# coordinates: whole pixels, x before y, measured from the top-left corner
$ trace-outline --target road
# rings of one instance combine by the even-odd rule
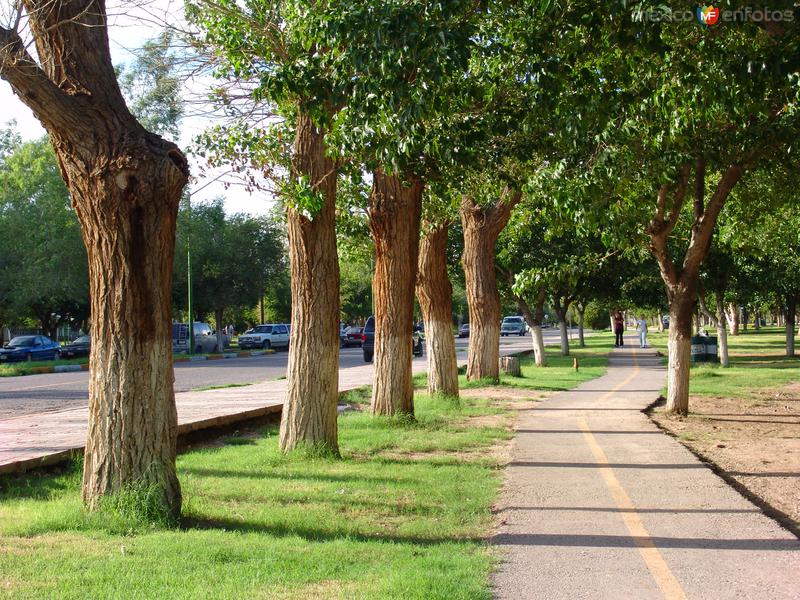
[[[48,411],[85,406],[88,396],[88,372],[73,372],[0,378],[0,419]],[[239,359],[177,363],[174,367],[176,392],[188,391],[211,386],[240,385],[285,377],[286,373],[288,353],[283,350],[270,355]],[[340,350],[340,369],[364,365],[361,348],[346,348]],[[501,345],[514,344],[525,350],[530,348],[531,336],[501,338]],[[468,339],[456,339],[459,362],[465,361]],[[545,329],[545,343],[555,343],[558,339],[558,331]],[[425,362],[424,356],[414,360]]]

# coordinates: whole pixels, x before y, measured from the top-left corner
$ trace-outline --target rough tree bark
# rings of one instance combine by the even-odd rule
[[[513,207],[521,200],[521,192],[506,188],[500,199],[488,206],[482,206],[470,197],[464,197],[460,207],[460,213],[464,235],[464,248],[462,262],[465,273],[467,299],[470,317],[470,332],[467,369],[467,380],[488,379],[499,380],[499,351],[501,308],[494,263],[496,240],[509,220]]]
[[[724,171],[710,199],[705,203],[705,161],[700,157],[696,160],[693,211],[694,218],[689,244],[680,267],[676,266],[668,250],[668,238],[678,221],[686,196],[691,167],[686,164],[680,169],[671,206],[667,207],[670,185],[664,183],[659,189],[655,215],[646,229],[650,239],[650,250],[658,262],[661,275],[666,287],[670,308],[668,386],[666,411],[670,413],[687,414],[689,406],[689,378],[692,318],[696,301],[700,267],[708,252],[717,219],[732,190],[743,174],[743,165],[734,163]]]
[[[375,373],[371,406],[373,414],[390,415],[404,413],[413,415],[412,351],[413,307],[418,265],[419,239],[423,184],[419,178],[409,176],[407,185],[400,177],[378,170],[373,173],[373,188],[370,198],[369,223],[375,246],[376,260],[373,282],[373,294],[375,306],[375,351],[374,355]]]
[[[297,118],[292,174],[294,178],[306,177],[314,190],[323,196],[322,208],[311,219],[294,206],[287,209],[287,217],[292,299],[290,341],[287,374],[287,396],[283,407],[280,431],[280,448],[285,453],[303,445],[338,454],[337,414],[339,347],[339,269],[335,230],[336,165],[325,153],[325,133],[314,124],[310,116],[300,113]]]
[[[419,255],[419,266],[416,291],[422,313],[425,326],[428,372],[428,393],[459,397],[457,360],[452,325],[452,286],[448,277],[446,252],[449,223],[445,223],[427,226],[428,230],[420,242]]]
[[[799,299],[797,295],[788,295],[786,301],[787,308],[785,318],[786,348],[786,355],[792,358],[795,354],[795,337],[796,319],[798,300]]]
[[[89,390],[89,422],[84,462],[83,499],[88,508],[96,508],[101,497],[135,483],[155,484],[165,508],[177,518],[182,501],[175,471],[176,414],[173,389],[171,334],[171,281],[177,211],[181,192],[188,179],[187,160],[176,146],[145,130],[128,111],[117,83],[109,51],[104,3],[98,0],[57,2],[26,0],[24,4],[39,63],[30,55],[16,31],[0,28],[0,73],[47,130],[81,227],[89,264],[92,350]]]
[[[542,321],[544,317],[544,305],[546,298],[546,290],[542,286],[537,293],[533,310],[531,310],[530,305],[521,297],[515,296],[518,307],[525,320],[531,328],[535,365],[539,367],[546,367],[546,358],[543,338],[542,325]]]

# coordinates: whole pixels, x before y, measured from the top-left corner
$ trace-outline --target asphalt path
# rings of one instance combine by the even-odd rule
[[[0,419],[42,412],[85,406],[88,398],[88,372],[72,372],[0,378]],[[175,392],[181,392],[216,386],[250,384],[286,376],[288,353],[283,349],[273,354],[247,358],[192,362],[175,364]],[[346,377],[346,368],[364,365],[361,348],[342,348],[340,352],[341,377]],[[520,337],[501,338],[501,345],[514,344],[525,350],[531,348],[531,335]],[[455,338],[459,362],[465,362],[468,339]],[[558,330],[545,330],[545,343],[556,343],[558,339]],[[425,356],[414,360],[424,362]]]

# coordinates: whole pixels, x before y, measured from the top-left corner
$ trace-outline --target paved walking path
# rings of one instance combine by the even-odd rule
[[[493,541],[501,548],[504,559],[492,581],[496,598],[578,599],[723,598],[763,599],[800,598],[800,540],[760,512],[671,437],[661,432],[641,411],[659,395],[666,373],[653,351],[627,347],[613,352],[607,375],[555,396],[521,414],[500,511],[501,525]]]

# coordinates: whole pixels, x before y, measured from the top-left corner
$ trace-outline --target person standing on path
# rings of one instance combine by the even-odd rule
[[[614,315],[614,323],[615,343],[615,347],[623,347],[624,345],[623,335],[624,331],[624,320],[622,314],[617,310]]]
[[[637,331],[639,332],[640,340],[640,348],[647,348],[647,336],[648,328],[647,323],[643,315],[641,315],[637,321]]]

